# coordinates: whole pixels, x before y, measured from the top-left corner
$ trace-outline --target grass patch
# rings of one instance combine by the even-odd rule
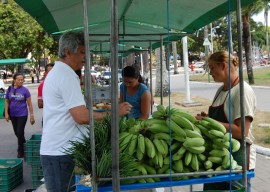
[[[270,86],[270,66],[266,66],[258,68],[254,68],[253,71],[254,80],[255,84],[253,85],[262,86]],[[212,77],[212,76],[207,73],[190,73],[190,78],[189,76],[190,81],[211,82],[215,82],[214,81]],[[244,79],[247,83],[248,81],[248,79],[247,72],[244,68],[243,73]]]

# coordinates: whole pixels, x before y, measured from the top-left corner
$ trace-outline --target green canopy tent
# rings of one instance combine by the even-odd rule
[[[113,76],[117,76],[115,72],[118,66],[118,62],[115,62],[118,52],[119,34],[122,34],[126,40],[127,34],[137,34],[138,37],[145,34],[154,35],[165,34],[167,33],[169,38],[171,32],[190,34],[225,15],[228,13],[228,2],[230,2],[230,11],[235,11],[239,2],[241,7],[257,1],[255,0],[200,0],[172,0],[168,1],[160,0],[118,0],[117,3],[113,1],[99,0],[83,0],[83,4],[81,0],[60,0],[56,1],[48,0],[14,0],[34,18],[50,34],[54,34],[61,33],[67,30],[76,30],[84,28],[85,32],[90,36],[89,40],[90,47],[94,40],[91,42],[91,34],[101,37],[100,41],[109,39],[111,43],[110,47],[113,70]],[[118,125],[116,108],[112,105],[112,129],[113,127],[112,143],[113,153],[118,155],[116,138]],[[115,191],[119,191],[119,179],[117,159],[116,156],[113,160],[113,184]],[[118,103],[117,94],[113,94],[112,103]],[[138,32],[134,32],[131,27],[127,27],[130,21]],[[117,90],[116,80],[112,86],[113,91]],[[145,26],[152,27],[145,32],[142,32]],[[112,34],[109,36],[102,36],[105,34]],[[94,191],[96,191],[95,185],[93,185]]]
[[[8,65],[21,64],[30,63],[32,62],[28,59],[24,58],[17,58],[15,59],[4,59],[0,60],[0,66],[3,65]]]

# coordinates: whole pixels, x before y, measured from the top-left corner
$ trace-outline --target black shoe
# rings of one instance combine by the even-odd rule
[[[17,158],[24,158],[24,154],[17,154]]]

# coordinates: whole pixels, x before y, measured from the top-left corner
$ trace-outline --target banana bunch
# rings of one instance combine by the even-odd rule
[[[231,146],[232,152],[238,151],[240,147],[239,141],[232,138],[230,133],[226,133],[225,127],[220,123],[206,116],[203,120],[198,121],[195,117],[188,113],[175,108],[166,107],[159,105],[156,112],[153,113],[153,119],[135,121],[131,120],[128,124],[134,126],[131,126],[119,135],[119,146],[120,152],[128,153],[138,159],[140,163],[136,171],[141,175],[191,172],[194,171],[208,171],[230,169],[241,169],[229,151]],[[137,180],[137,182],[144,183],[157,181],[158,179],[154,178],[152,179],[143,179]],[[188,177],[182,177],[179,179],[188,179]]]

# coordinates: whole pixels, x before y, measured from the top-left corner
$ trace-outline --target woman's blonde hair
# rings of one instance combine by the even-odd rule
[[[209,62],[212,61],[216,63],[218,65],[219,65],[224,62],[226,62],[231,65],[232,70],[237,70],[238,64],[238,57],[234,56],[231,54],[230,54],[226,51],[219,51],[217,52],[216,52],[210,55],[210,57],[208,59],[208,64],[209,66]],[[230,58],[230,63],[229,61]]]

